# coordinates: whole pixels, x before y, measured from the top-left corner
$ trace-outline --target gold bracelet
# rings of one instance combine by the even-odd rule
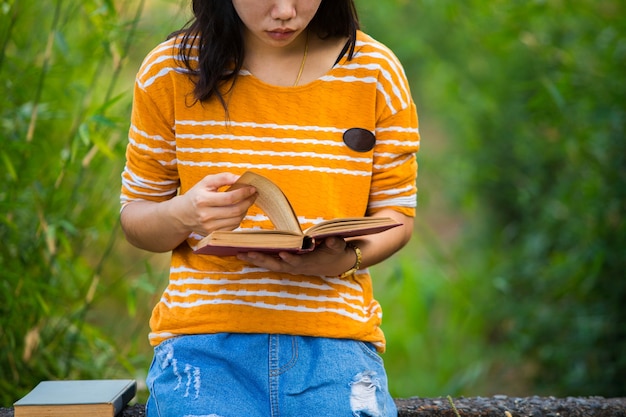
[[[362,254],[360,249],[355,245],[349,242],[348,242],[346,246],[354,250],[354,251],[356,255],[356,261],[352,268],[345,272],[340,275],[339,274],[339,278],[345,278],[352,275],[357,271],[359,270],[362,260]]]

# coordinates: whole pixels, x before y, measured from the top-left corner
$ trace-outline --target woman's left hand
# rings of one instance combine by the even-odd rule
[[[326,238],[326,239],[311,252],[300,254],[296,254],[285,252],[280,252],[277,256],[255,252],[241,253],[237,255],[238,259],[245,261],[259,267],[265,268],[271,271],[302,275],[329,276],[336,276],[350,269],[356,262],[356,255],[354,251],[346,246],[346,241],[336,237]]]

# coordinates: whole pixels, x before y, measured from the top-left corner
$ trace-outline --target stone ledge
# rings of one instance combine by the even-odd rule
[[[626,398],[578,397],[557,398],[553,397],[510,397],[501,395],[490,397],[469,397],[451,398],[452,402],[447,398],[422,398],[416,397],[396,400],[399,412],[399,417],[456,417],[457,413],[463,417],[510,417],[552,417],[626,417]]]
[[[553,397],[520,397],[495,396],[491,397],[462,397],[449,399],[444,397],[436,398],[422,398],[416,397],[396,400],[399,412],[398,417],[457,417],[457,413],[463,417],[514,417],[626,417],[626,398],[580,397],[557,398]],[[124,408],[121,417],[145,417],[144,405],[137,404]],[[0,408],[0,417],[13,417],[13,408]]]

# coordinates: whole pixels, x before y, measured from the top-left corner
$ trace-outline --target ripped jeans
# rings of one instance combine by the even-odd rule
[[[387,379],[382,360],[371,345],[358,341],[282,335],[252,334],[211,334],[182,336],[166,340],[155,348],[155,354],[147,379],[150,395],[146,407],[147,417],[284,417],[308,415],[319,417],[397,417],[396,405],[388,392]]]

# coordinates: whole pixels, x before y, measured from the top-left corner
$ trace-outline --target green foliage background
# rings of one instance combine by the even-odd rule
[[[626,330],[625,323],[626,271],[626,143],[624,139],[626,83],[622,80],[626,61],[625,3],[617,0],[542,1],[356,0],[365,30],[392,48],[404,63],[420,113],[422,140],[420,160],[420,206],[413,242],[387,263],[374,267],[378,296],[384,308],[388,350],[385,357],[394,396],[529,394],[626,396]],[[97,0],[69,1],[0,0],[0,339],[0,406],[8,406],[42,379],[128,377],[143,379],[152,355],[146,337],[148,316],[165,282],[167,258],[136,251],[124,242],[118,226],[119,176],[122,168],[134,73],[147,51],[188,18],[188,5],[178,0]]]

